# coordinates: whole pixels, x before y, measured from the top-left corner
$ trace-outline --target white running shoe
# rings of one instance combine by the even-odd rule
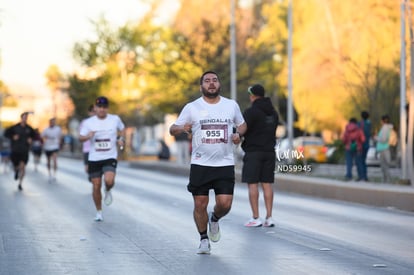
[[[200,241],[200,244],[198,249],[197,254],[210,254],[210,250],[211,250],[210,246],[209,239],[204,239]]]
[[[220,233],[219,222],[213,222],[211,219],[213,214],[214,213],[210,212],[208,218],[208,223],[209,227],[208,234],[209,237],[212,242],[218,242],[220,239],[221,235]]]
[[[105,193],[104,202],[108,207],[112,202],[112,195],[110,190],[106,190],[105,188]]]
[[[94,220],[97,222],[103,221],[103,218],[102,211],[97,211],[96,215]]]
[[[275,225],[274,221],[273,221],[272,217],[268,217],[270,218],[266,218],[264,225],[266,227],[274,227]]]
[[[255,218],[257,219],[251,218],[248,222],[244,224],[244,226],[249,227],[261,227],[262,225],[262,220],[261,222],[260,218]]]

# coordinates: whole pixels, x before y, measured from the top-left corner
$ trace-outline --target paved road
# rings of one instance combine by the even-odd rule
[[[105,221],[101,223],[93,222],[94,211],[90,193],[91,185],[87,182],[81,161],[61,158],[57,183],[48,183],[44,166],[37,174],[29,168],[28,175],[23,192],[19,192],[11,174],[0,176],[0,264],[0,275],[31,274],[188,274],[398,274],[411,274],[414,269],[414,213],[284,193],[276,193],[274,220],[278,221],[275,228],[245,228],[241,225],[248,219],[249,211],[246,186],[237,183],[233,208],[230,214],[221,221],[222,241],[212,244],[212,255],[197,255],[198,237],[192,219],[192,198],[185,188],[188,177],[128,167],[128,163],[120,163],[114,195],[114,204],[104,208]]]

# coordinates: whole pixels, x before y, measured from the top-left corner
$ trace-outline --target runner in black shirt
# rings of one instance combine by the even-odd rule
[[[30,113],[26,112],[21,114],[21,121],[18,123],[6,129],[4,136],[10,139],[11,143],[11,160],[13,164],[15,172],[15,180],[18,180],[18,188],[20,191],[24,189],[22,187],[22,183],[25,173],[25,168],[29,158],[29,153],[31,146],[32,141],[35,136],[35,132],[33,128],[27,124],[28,114]]]

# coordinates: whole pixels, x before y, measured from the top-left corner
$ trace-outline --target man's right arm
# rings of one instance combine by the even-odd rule
[[[190,134],[191,132],[191,124],[189,123],[184,124],[186,125],[177,125],[175,124],[171,125],[169,130],[170,134],[171,135],[175,136],[180,134],[184,132],[185,133]]]
[[[82,135],[79,136],[79,140],[80,142],[84,142],[90,139],[94,136],[94,132],[89,132],[86,136],[82,136]]]

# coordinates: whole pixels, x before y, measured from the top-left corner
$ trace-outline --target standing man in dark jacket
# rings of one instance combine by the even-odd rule
[[[272,219],[273,197],[273,190],[275,163],[276,158],[275,153],[276,131],[279,120],[278,114],[274,108],[272,103],[269,97],[265,97],[265,88],[258,83],[248,88],[248,91],[252,105],[242,113],[247,125],[247,131],[244,136],[242,147],[245,153],[243,158],[242,181],[248,184],[250,206],[252,210],[252,218],[244,225],[248,227],[258,227],[263,225],[269,227],[275,226]],[[261,183],[263,189],[266,212],[266,218],[263,224],[260,218],[258,205],[259,197],[259,183]]]
[[[15,174],[14,178],[19,181],[18,188],[20,191],[24,189],[22,187],[22,183],[25,173],[25,168],[28,162],[29,153],[31,146],[32,141],[35,137],[35,132],[33,128],[27,124],[28,114],[30,113],[26,112],[21,114],[21,121],[18,123],[6,129],[4,136],[8,138],[11,142],[11,160],[14,166]]]

